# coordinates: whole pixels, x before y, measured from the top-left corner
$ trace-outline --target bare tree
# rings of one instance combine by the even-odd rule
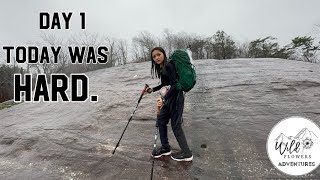
[[[137,61],[147,61],[149,57],[149,54],[152,49],[152,48],[156,46],[156,39],[153,35],[146,31],[145,31],[143,32],[142,32],[137,36],[133,38],[133,42],[134,50],[139,52],[135,52],[135,55],[138,56],[136,60]]]
[[[189,44],[192,40],[191,40],[192,38],[184,32],[181,32],[177,33],[174,37],[173,43],[174,47],[174,49],[185,49]]]
[[[196,36],[192,37],[191,43],[188,44],[191,46],[192,55],[193,57],[191,58],[196,59],[203,59],[205,55],[204,52],[205,52],[205,48],[206,40],[203,38],[199,36]]]
[[[250,43],[248,42],[241,43],[237,42],[236,44],[237,44],[236,46],[238,47],[236,53],[236,57],[243,58],[248,58],[249,56],[249,51]]]
[[[82,47],[86,47],[86,50],[84,55],[84,59],[87,59],[88,55],[88,47],[93,47],[94,49],[94,53],[97,54],[97,48],[100,46],[105,45],[105,38],[101,37],[98,33],[91,33],[84,32],[71,36],[71,38],[69,40],[69,44],[72,45]],[[109,62],[106,64],[99,64],[89,63],[77,64],[76,72],[83,72],[90,71],[106,67],[109,67]]]
[[[164,28],[163,35],[164,47],[167,51],[168,54],[171,54],[173,52],[174,48],[174,40],[175,38],[173,32],[166,28],[165,30]]]
[[[108,46],[109,50],[109,57],[108,57],[109,59],[107,65],[108,63],[108,67],[112,67],[116,65],[119,60],[118,44],[116,39],[114,38],[112,38],[106,37],[105,40]]]
[[[43,49],[43,47],[48,47],[49,57],[49,62],[45,61],[43,63],[41,62],[37,62],[37,64],[28,64],[27,62],[27,70],[26,70],[29,74],[30,70],[30,69],[34,69],[37,73],[42,73],[46,74],[48,80],[50,81],[50,74],[55,73],[63,72],[69,61],[68,55],[65,48],[64,50],[62,47],[64,46],[64,42],[62,38],[59,38],[52,34],[41,34],[41,41],[29,41],[28,44],[32,44],[32,46],[36,46],[39,50],[39,54],[33,54],[33,57],[37,55],[39,60],[41,59],[41,52]],[[57,63],[54,63],[54,58],[53,54],[50,54],[50,48],[53,47],[56,49],[58,48],[59,45],[61,47],[59,54],[57,58]]]
[[[125,64],[127,63],[128,55],[128,45],[126,41],[124,40],[119,40],[118,42],[119,56],[120,64]]]

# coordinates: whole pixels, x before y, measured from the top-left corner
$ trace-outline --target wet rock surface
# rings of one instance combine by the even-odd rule
[[[152,86],[158,85],[158,80],[150,79],[150,63],[140,63],[86,73],[90,79],[90,94],[99,96],[99,102],[70,103],[23,103],[0,111],[0,179],[150,179],[152,160],[150,155],[153,148],[155,127],[156,93],[145,95],[140,104],[121,141],[114,155],[112,153],[138,100],[142,88],[146,82]],[[312,120],[320,126],[320,65],[279,59],[236,59],[223,61],[213,60],[195,61],[198,81],[194,89],[187,93],[184,112],[184,123],[183,127],[194,156],[193,162],[184,163],[172,161],[170,157],[165,157],[155,160],[154,179],[260,179],[293,178],[276,170],[269,160],[265,147],[268,135],[274,125],[284,118],[291,116],[303,116]],[[315,171],[300,178],[320,179],[320,171],[319,166]],[[169,140],[174,150],[179,150],[178,145],[169,127]]]

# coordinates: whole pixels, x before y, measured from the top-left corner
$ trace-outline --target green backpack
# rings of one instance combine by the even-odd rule
[[[191,63],[187,52],[184,50],[180,50],[180,49],[174,51],[169,58],[169,62],[173,62],[175,66],[176,71],[178,76],[177,83],[176,87],[178,91],[183,90],[181,91],[187,92],[191,90],[194,86],[196,83],[196,73],[194,67]]]

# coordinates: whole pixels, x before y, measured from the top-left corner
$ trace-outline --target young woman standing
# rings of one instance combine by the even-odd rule
[[[153,151],[151,155],[155,158],[158,158],[164,155],[171,155],[172,160],[181,161],[192,161],[193,157],[192,153],[189,148],[184,132],[182,128],[182,116],[184,105],[184,96],[182,91],[177,91],[176,86],[177,80],[177,76],[175,66],[173,63],[168,63],[166,54],[163,48],[159,47],[154,47],[151,52],[151,62],[152,60],[151,73],[152,77],[161,78],[161,84],[153,88],[148,88],[144,91],[149,93],[159,91],[163,86],[170,86],[167,92],[162,99],[163,99],[163,105],[157,118],[157,124],[159,128],[160,139],[162,146]],[[175,153],[171,153],[171,148],[168,140],[167,125],[171,118],[171,126],[176,139],[182,151]]]

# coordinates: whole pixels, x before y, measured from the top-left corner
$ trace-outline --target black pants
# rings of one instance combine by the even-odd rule
[[[181,124],[182,126],[182,116],[184,105],[184,97],[183,92],[180,92],[179,95],[174,97],[169,100],[168,104],[167,104],[163,106],[157,119],[157,124],[159,128],[160,139],[161,141],[162,146],[167,147],[169,146],[167,128],[167,124],[169,123],[169,119],[171,119],[171,125],[173,132],[180,147],[182,151],[186,153],[190,153],[190,150],[183,130]]]

